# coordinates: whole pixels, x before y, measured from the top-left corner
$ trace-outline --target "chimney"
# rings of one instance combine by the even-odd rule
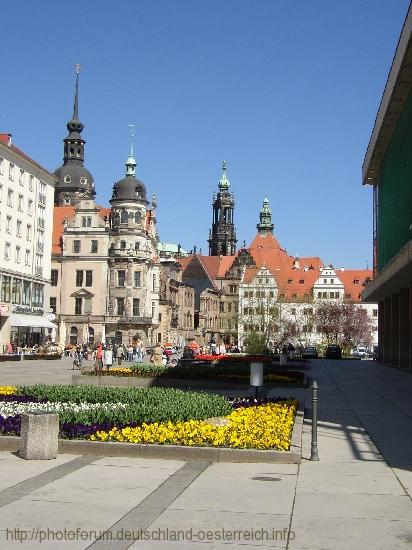
[[[10,147],[12,144],[12,134],[7,134],[8,136],[7,145]]]

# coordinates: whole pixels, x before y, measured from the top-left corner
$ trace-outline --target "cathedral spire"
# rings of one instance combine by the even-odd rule
[[[260,221],[257,225],[257,227],[259,234],[273,233],[274,225],[272,222],[272,213],[269,205],[269,201],[266,197],[263,202],[263,205],[259,215]]]
[[[222,170],[222,176],[219,182],[217,196],[214,192],[212,205],[213,209],[212,228],[208,239],[210,256],[221,256],[234,255],[236,251],[236,234],[234,222],[234,209],[235,203],[233,195],[229,190],[230,183],[226,175],[226,161],[223,161]]]

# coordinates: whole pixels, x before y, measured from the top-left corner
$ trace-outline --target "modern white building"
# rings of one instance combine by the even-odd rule
[[[11,134],[0,134],[0,315],[0,353],[6,350],[11,343],[14,348],[40,344],[50,335],[54,326],[48,318],[47,305],[49,301],[54,192],[56,177],[12,144]]]

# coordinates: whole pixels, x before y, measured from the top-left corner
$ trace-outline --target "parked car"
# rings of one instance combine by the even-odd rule
[[[368,349],[364,346],[358,346],[353,352],[352,356],[355,358],[360,358],[360,359],[368,357],[369,353]]]
[[[308,346],[303,349],[301,356],[306,359],[318,358],[318,353],[316,347],[312,346]]]
[[[334,359],[341,359],[342,351],[340,346],[336,344],[332,344],[327,346],[325,353],[325,358]]]

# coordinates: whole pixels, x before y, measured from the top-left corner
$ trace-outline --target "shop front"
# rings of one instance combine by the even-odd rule
[[[12,313],[9,318],[10,328],[10,342],[14,349],[18,347],[25,347],[29,348],[35,345],[40,345],[49,339],[52,330],[56,328],[54,324],[46,318],[42,316],[17,313]]]

